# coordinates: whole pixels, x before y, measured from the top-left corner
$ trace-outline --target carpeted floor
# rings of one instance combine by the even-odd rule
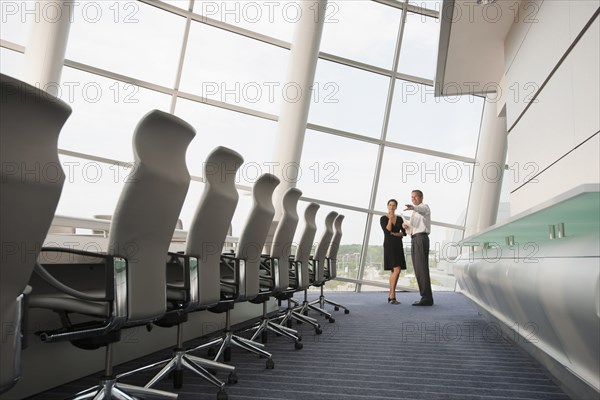
[[[398,293],[399,305],[386,304],[387,294],[382,292],[360,293],[326,293],[327,297],[350,308],[350,314],[332,310],[336,321],[331,323],[315,314],[324,332],[319,336],[306,324],[294,325],[302,334],[303,349],[295,350],[292,341],[270,334],[266,349],[273,354],[275,369],[265,369],[265,360],[237,348],[233,350],[231,363],[237,367],[238,383],[226,386],[230,400],[240,399],[282,400],[309,399],[339,400],[346,399],[425,399],[429,400],[508,399],[548,399],[565,400],[570,399],[551,379],[541,367],[501,333],[498,326],[486,322],[462,295],[451,292],[436,292],[434,307],[414,307],[410,305],[419,296],[415,293]],[[186,372],[183,387],[177,391],[180,399],[216,399],[217,388]],[[62,399],[97,383],[99,376],[90,376],[30,398],[47,400]],[[170,351],[162,351],[120,366],[117,371],[125,371],[170,356]],[[143,385],[153,374],[149,372],[129,377],[125,382]],[[156,388],[173,392],[172,383],[165,379]],[[222,372],[216,376],[226,381],[227,376]],[[188,345],[200,344],[204,340],[198,340]]]

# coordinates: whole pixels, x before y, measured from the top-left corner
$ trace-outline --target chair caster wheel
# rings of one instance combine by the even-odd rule
[[[294,345],[295,349],[298,350],[302,349],[304,344],[300,343],[300,341],[296,341]]]
[[[299,335],[297,341],[300,342],[302,341],[302,337],[300,336]]]
[[[335,320],[332,316],[330,319],[329,317],[329,322],[332,323],[336,322],[335,321]]]
[[[345,309],[344,313],[347,314],[351,313],[350,312],[350,310],[346,309]]]
[[[315,334],[319,335],[322,334],[322,330],[319,328],[315,328]]]
[[[238,382],[238,378],[236,373],[235,372],[231,372],[228,376],[228,383],[231,384],[236,384]]]
[[[274,362],[270,357],[266,362],[266,369],[274,369]]]
[[[228,395],[226,391],[222,389],[217,393],[217,400],[228,400]]]
[[[334,309],[335,311],[339,311],[339,307],[337,306],[335,306]]]

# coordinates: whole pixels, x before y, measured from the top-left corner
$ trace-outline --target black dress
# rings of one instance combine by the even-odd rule
[[[396,236],[392,236],[386,228],[388,221],[388,217],[385,215],[380,218],[380,223],[384,233],[384,270],[392,270],[393,267],[400,266],[402,270],[406,270],[406,262],[403,248],[402,237]],[[406,231],[402,226],[403,220],[400,216],[396,216],[396,223],[392,225],[392,232],[401,232],[406,236]]]

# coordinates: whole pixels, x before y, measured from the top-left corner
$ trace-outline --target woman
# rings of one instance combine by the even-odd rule
[[[407,235],[403,225],[403,219],[399,216],[395,215],[398,203],[395,199],[390,199],[387,203],[388,214],[381,217],[380,223],[384,233],[384,270],[391,270],[389,281],[390,286],[389,291],[388,303],[395,304],[401,304],[396,299],[395,290],[401,270],[406,270],[406,263],[403,248],[402,237]]]

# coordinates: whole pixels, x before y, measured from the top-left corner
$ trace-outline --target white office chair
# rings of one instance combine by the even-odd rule
[[[261,287],[263,291],[268,293],[270,297],[274,297],[280,300],[288,300],[293,296],[295,289],[290,287],[290,259],[295,231],[298,223],[297,204],[303,192],[295,188],[289,188],[282,198],[282,217],[277,226],[270,246],[271,250],[270,255],[263,257],[261,280]],[[252,329],[256,330],[250,340],[256,340],[260,335],[262,343],[267,343],[267,334],[269,330],[294,341],[295,349],[302,349],[301,337],[297,331],[274,322],[269,319],[267,311],[267,301],[269,297],[261,297],[263,310],[260,322]]]
[[[217,399],[226,400],[225,383],[216,378],[208,369],[225,371],[229,372],[228,383],[237,383],[236,367],[194,356],[183,347],[183,323],[187,321],[189,313],[206,309],[217,304],[220,299],[220,275],[219,270],[220,256],[239,197],[235,185],[235,174],[243,162],[243,158],[239,153],[225,147],[217,147],[208,156],[203,165],[205,186],[188,233],[185,254],[171,254],[175,263],[171,266],[176,272],[174,279],[167,284],[167,299],[169,308],[165,316],[154,323],[162,327],[177,327],[177,344],[172,358],[132,371],[134,373],[149,369],[162,368],[145,386],[152,387],[173,372],[174,388],[180,388],[183,383],[183,371],[187,370],[218,387]]]
[[[315,235],[317,230],[316,223],[316,215],[320,205],[314,203],[310,203],[305,210],[304,217],[305,223],[305,227],[298,244],[295,255],[291,259],[292,262],[290,272],[290,285],[294,288],[296,292],[304,291],[304,302],[300,305],[292,299],[288,299],[288,306],[280,324],[285,324],[288,328],[292,326],[292,320],[296,320],[299,323],[306,323],[313,326],[316,334],[321,334],[322,330],[319,323],[314,318],[307,316],[308,310],[307,290],[310,286],[309,261]],[[293,302],[297,307],[291,308]]]
[[[200,346],[194,350],[198,350],[220,345],[214,358],[215,362],[223,355],[225,362],[231,361],[231,346],[233,345],[267,358],[266,365],[268,369],[274,368],[274,363],[270,354],[263,349],[264,345],[234,334],[231,329],[230,312],[236,302],[247,301],[255,298],[260,295],[260,267],[262,250],[264,246],[274,214],[274,208],[272,202],[272,195],[280,180],[272,174],[264,174],[255,181],[253,189],[253,197],[254,203],[240,237],[236,254],[222,254],[221,259],[221,302],[216,306],[208,309],[214,312],[226,312],[226,324],[223,336]]]
[[[315,252],[309,263],[310,266],[309,270],[311,285],[316,286],[321,286],[325,281],[326,255],[333,236],[333,223],[339,213],[332,211],[325,217],[325,229],[316,248]],[[336,321],[331,314],[322,308],[315,305],[319,303],[319,298],[308,303],[308,309],[315,311],[322,315],[332,323]]]
[[[17,383],[21,372],[21,353],[25,338],[22,326],[25,320],[22,315],[26,309],[25,293],[41,247],[49,229],[62,191],[64,176],[58,157],[57,144],[59,133],[71,113],[71,108],[59,99],[32,86],[0,73],[0,158],[2,163],[0,187],[0,235],[2,254],[0,262],[0,324],[3,330],[3,337],[0,343],[0,393],[6,392]]]
[[[137,125],[133,138],[135,168],[124,186],[113,216],[109,233],[107,254],[100,254],[64,249],[53,249],[49,250],[80,254],[102,260],[107,269],[105,286],[92,290],[78,290],[59,281],[50,273],[51,269],[37,265],[35,272],[55,291],[50,293],[36,292],[35,286],[31,297],[30,306],[53,310],[61,316],[62,328],[40,332],[41,340],[48,342],[69,340],[72,344],[84,349],[106,348],[105,371],[99,385],[77,394],[77,399],[114,397],[124,399],[138,397],[157,397],[165,399],[177,399],[177,394],[120,383],[112,372],[113,344],[120,340],[121,330],[126,327],[147,325],[163,316],[166,310],[166,259],[172,236],[191,180],[185,161],[187,147],[195,135],[194,129],[184,121],[170,114],[155,110],[145,115]],[[72,322],[71,315],[91,317],[84,322]],[[83,272],[80,282],[90,285]],[[73,269],[73,274],[82,273],[76,264]]]
[[[334,306],[334,310],[338,311],[341,307],[346,315],[350,313],[348,308],[340,304],[327,299],[324,295],[324,287],[327,282],[336,278],[337,274],[337,256],[339,248],[341,242],[342,232],[341,228],[344,217],[344,215],[339,214],[334,221],[334,231],[332,239],[327,251],[325,260],[324,279],[321,283],[314,285],[320,287],[320,295],[318,299],[315,303],[318,303],[320,309],[325,309],[325,303]]]

